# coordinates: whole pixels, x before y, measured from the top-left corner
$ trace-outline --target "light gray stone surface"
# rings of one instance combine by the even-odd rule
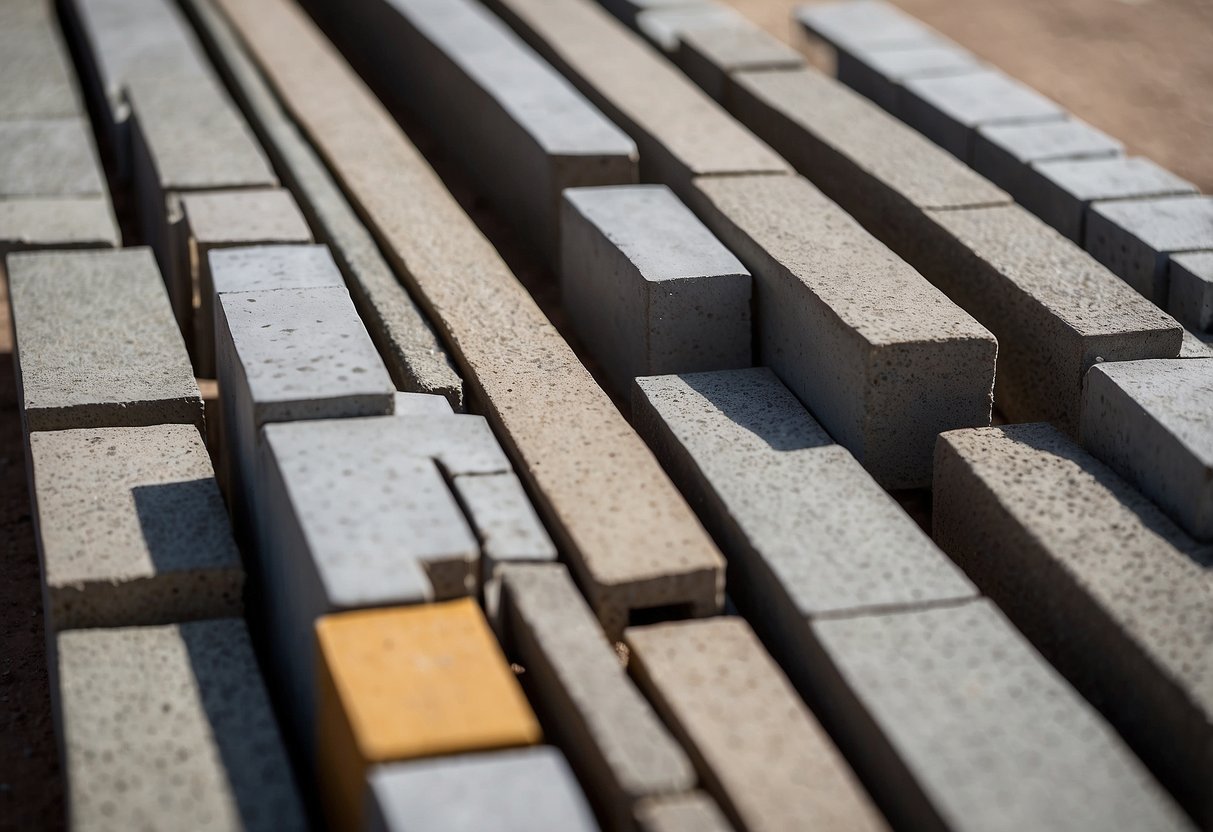
[[[979,70],[981,66],[976,57],[952,43],[926,40],[920,43],[888,48],[838,50],[835,75],[840,82],[871,100],[890,113],[899,114],[904,82],[912,79],[962,75]]]
[[[795,18],[808,32],[822,39],[839,50],[860,48],[871,49],[895,47],[918,43],[935,35],[933,30],[889,3],[878,0],[846,0],[842,2],[805,4],[796,9]]]
[[[1068,117],[1062,120],[1021,124],[997,124],[978,127],[974,139],[973,169],[1017,198],[1034,174],[1032,163],[1068,159],[1108,158],[1123,155],[1124,148],[1121,143],[1086,123],[1073,117]]]
[[[242,615],[243,569],[207,451],[197,429],[190,424],[35,432],[29,438],[36,530],[43,575],[48,630],[157,624]]]
[[[1187,532],[1200,540],[1213,541],[1213,362],[1178,360],[1107,362],[1092,367],[1085,380],[1081,435],[1084,447],[1127,479],[1166,511]]]
[[[1054,671],[987,599],[958,606],[815,622],[814,629],[824,654],[837,671],[822,675],[822,699],[835,704],[834,724],[845,727],[839,742],[868,782],[885,794],[883,803],[895,827],[920,830],[971,829],[1010,832],[1025,829],[1076,830],[1102,829],[1169,830],[1192,829],[1190,822],[1101,716]]]
[[[1206,334],[1201,338],[1186,329],[1183,334],[1183,338],[1179,358],[1200,358],[1213,357],[1213,338]]]
[[[695,791],[680,795],[645,799],[637,805],[636,820],[640,832],[732,832],[733,828],[712,799],[702,792]]]
[[[368,832],[410,832],[416,828],[428,832],[465,832],[490,829],[500,832],[530,832],[534,830],[559,830],[563,832],[596,832],[599,828],[577,782],[560,752],[550,746],[535,747],[378,766],[368,774],[367,825]]]
[[[420,415],[453,415],[454,411],[448,399],[441,395],[435,394],[408,392],[396,392],[395,397],[395,414],[403,416]]]
[[[0,77],[5,80],[0,86],[0,119],[43,119],[83,115],[83,106],[75,85],[70,58],[53,22],[49,20],[26,20],[10,25],[0,25]]]
[[[634,802],[642,797],[687,791],[695,785],[696,777],[693,765],[623,669],[613,647],[562,564],[510,565],[502,569],[501,627],[508,652],[527,669],[527,692],[550,724],[554,742],[565,748],[580,779],[586,784],[609,828],[630,829]]]
[[[118,247],[121,239],[108,197],[103,196],[63,198],[25,198],[0,200],[0,256],[15,251],[52,248],[60,250],[82,248],[108,249]]]
[[[81,117],[37,120],[0,121],[0,145],[4,150],[0,157],[0,197],[29,196],[43,197],[107,195],[87,118]]]
[[[484,475],[510,472],[512,468],[485,417],[477,415],[459,414],[444,418],[425,415],[406,415],[397,415],[411,454],[435,459],[449,479],[465,475]]]
[[[565,192],[561,221],[561,299],[579,339],[600,364],[616,392],[626,396],[633,378],[638,376],[747,367],[751,365],[751,276],[747,270],[667,187],[659,185],[572,189]]]
[[[112,251],[84,252],[43,252],[16,254],[8,258],[9,285],[15,334],[15,353],[25,429],[32,431],[88,427],[134,426],[172,423],[202,425],[203,413],[201,398],[155,262],[146,247]]]
[[[721,27],[693,28],[680,33],[675,61],[694,82],[714,99],[726,105],[731,85],[730,75],[735,72],[750,70],[790,69],[803,66],[806,60],[799,52],[764,30],[747,22]]]
[[[1091,254],[1141,293],[1161,305],[1166,305],[1169,293],[1168,276],[1168,255],[1188,251],[1213,250],[1213,196],[1189,196],[1132,201],[1110,202],[1093,205],[1088,216],[1084,245]]]
[[[886,829],[886,825],[840,753],[742,618],[719,617],[710,619],[629,628],[624,634],[630,650],[630,672],[690,754],[704,785],[739,829]]]
[[[757,360],[773,369],[839,443],[848,449],[883,486],[892,488],[919,487],[929,481],[932,450],[937,433],[955,427],[989,424],[997,344],[987,331],[804,179],[790,176],[706,178],[697,180],[693,208],[754,275],[755,323],[759,336]]]
[[[251,292],[284,289],[332,288],[343,287],[344,282],[328,247],[323,245],[296,244],[292,245],[254,245],[212,250],[207,257],[214,293]]]
[[[1213,251],[1171,256],[1169,267],[1169,290],[1167,311],[1190,329],[1207,332],[1213,331]]]
[[[73,829],[121,832],[137,829],[243,830],[264,832],[308,829],[304,812],[245,625],[238,619],[219,619],[164,626],[71,631],[58,634],[58,722],[67,786],[67,812]]]
[[[1213,657],[1206,635],[1213,630],[1213,607],[1208,600],[1213,556],[1209,547],[1198,547],[1154,505],[1113,472],[1050,425],[1027,424],[943,434],[938,444],[933,493],[934,538],[1086,699],[1094,703],[1193,816],[1206,826],[1213,817],[1213,795],[1206,789],[1213,772]]]
[[[635,25],[637,30],[659,49],[668,54],[675,53],[684,34],[698,30],[745,27],[749,25],[748,20],[728,5],[706,0],[693,5],[671,6],[642,11],[637,15]]]

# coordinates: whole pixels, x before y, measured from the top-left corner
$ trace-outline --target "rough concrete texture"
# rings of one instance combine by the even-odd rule
[[[0,119],[43,119],[77,116],[83,113],[83,107],[75,84],[69,56],[53,22],[46,20],[21,22],[0,27],[0,76],[6,80],[0,87]]]
[[[737,828],[751,830],[848,829],[886,829],[884,822],[836,747],[741,618],[720,617],[697,622],[680,622],[627,629],[631,673],[691,755],[702,782]]]
[[[1089,205],[1094,201],[1143,198],[1198,193],[1196,187],[1146,159],[1114,157],[1114,158],[1043,161],[1032,165],[1034,175],[1027,178],[1026,187],[1016,198],[1021,204],[1076,243],[1082,244],[1084,221]]]
[[[931,456],[936,434],[951,427],[989,424],[997,343],[982,327],[803,178],[790,176],[707,178],[697,180],[693,208],[754,275],[755,325],[758,331],[758,361],[772,368],[840,444],[848,449],[881,484],[890,488],[919,487],[930,481]]]
[[[1199,337],[1186,329],[1183,334],[1183,338],[1179,358],[1200,358],[1213,357],[1213,340],[1209,336]]]
[[[263,832],[308,829],[304,813],[244,623],[237,619],[220,619],[169,626],[86,630],[61,633],[58,637],[59,724],[69,795],[68,811],[73,829],[121,832],[137,829],[245,830]]]
[[[267,291],[282,289],[298,289],[344,287],[344,282],[327,245],[257,245],[211,250],[206,257],[214,294]]]
[[[39,120],[0,121],[0,147],[5,148],[0,160],[0,196],[7,199],[16,196],[39,196],[44,197],[106,195],[100,164],[87,120],[80,117]]]
[[[1050,425],[1029,424],[943,434],[938,445],[933,493],[934,538],[1066,678],[1104,713],[1152,770],[1202,824],[1213,820],[1213,797],[1207,787],[1213,768],[1213,659],[1205,635],[1213,628],[1208,579],[1213,557],[1208,547],[1198,548],[1155,505]]]
[[[330,246],[361,315],[399,390],[444,395],[455,409],[463,409],[463,383],[427,319],[388,265],[371,235],[312,146],[289,117],[224,16],[210,0],[182,0],[200,34],[214,53],[221,55],[232,93],[239,101],[284,180],[298,200],[319,238]]]
[[[773,151],[725,113],[711,99],[637,35],[627,29],[591,0],[493,0],[492,7],[502,13],[533,46],[576,84],[580,90],[638,143],[641,161],[641,180],[666,183],[684,198],[694,176],[711,175],[788,172],[786,164]]]
[[[565,748],[608,827],[618,829],[631,828],[634,802],[643,797],[683,792],[694,787],[697,776],[689,759],[627,675],[613,648],[562,564],[512,565],[502,569],[501,628],[510,654],[528,670],[523,681],[553,734],[553,741]]]
[[[1085,237],[1085,247],[1093,256],[1145,296],[1165,307],[1168,297],[1168,255],[1188,251],[1213,250],[1213,196],[1188,196],[1145,200],[1101,203],[1093,205],[1088,216]]]
[[[402,416],[427,415],[453,415],[454,411],[448,399],[441,395],[436,394],[405,392],[396,392],[395,397],[395,405],[394,414]]]
[[[1198,331],[1213,332],[1213,251],[1209,252],[1175,255],[1170,258],[1169,271],[1169,290],[1167,310],[1188,328]]]
[[[481,555],[480,580],[484,590],[484,604],[491,619],[495,616],[499,584],[497,577],[500,565],[511,563],[556,561],[557,551],[517,476],[510,473],[456,476],[453,481],[454,491],[480,542]]]
[[[680,795],[645,799],[636,805],[636,823],[640,832],[732,832],[733,828],[712,799],[702,792],[695,791]]]
[[[839,81],[895,115],[900,114],[901,100],[904,94],[903,83],[911,79],[962,75],[979,70],[980,64],[975,56],[953,44],[932,39],[911,45],[867,49],[859,48],[837,51],[836,76]]]
[[[844,2],[823,3],[800,6],[794,16],[807,32],[820,38],[839,50],[893,48],[921,42],[935,35],[932,29],[888,3],[877,0],[848,0]]]
[[[366,821],[367,832],[407,832],[418,828],[431,832],[467,832],[478,829],[491,829],[500,832],[528,832],[532,830],[559,830],[563,832],[596,832],[599,828],[580,788],[561,752],[554,747],[542,747],[464,755],[435,760],[378,766],[369,773]]]
[[[1093,367],[1086,377],[1081,428],[1082,444],[1088,451],[1126,478],[1167,512],[1188,533],[1200,540],[1213,541],[1213,363],[1182,360],[1102,363]]]
[[[240,615],[243,569],[210,461],[198,430],[192,425],[155,426],[54,431],[29,434],[29,448],[38,540],[45,589],[47,626],[49,630],[157,624]]]
[[[816,622],[813,629],[834,672],[822,675],[823,699],[832,702],[845,733],[838,741],[873,788],[895,827],[918,830],[975,829],[1012,831],[1026,829],[1075,830],[1104,829],[1175,830],[1192,828],[1179,809],[1101,716],[1033,649],[989,600],[977,600],[960,606]]]
[[[755,599],[759,606],[788,609],[785,630],[803,630],[804,618],[901,607],[972,597],[976,592],[963,575],[846,451],[833,440],[768,368],[637,379],[633,403],[634,422],[724,548],[735,576],[731,592]]]
[[[396,125],[302,13],[287,0],[268,0],[257,5],[220,0],[222,6],[261,61],[287,104],[333,166],[359,210],[380,237],[389,256],[434,317],[477,396],[518,466],[518,471],[606,630],[617,635],[633,610],[680,604],[699,616],[717,611],[723,600],[723,560],[655,460],[512,273],[463,212]]]
[[[422,416],[398,415],[410,452],[416,455],[435,459],[448,478],[466,475],[506,473],[513,469],[484,416],[465,414],[456,414],[445,418]]]
[[[970,163],[974,154],[975,130],[982,125],[1055,120],[1065,117],[1065,111],[1058,105],[1026,86],[994,69],[984,69],[961,75],[906,80],[898,111],[905,122],[962,160]]]
[[[317,676],[319,702],[316,730],[319,776],[326,817],[331,828],[361,828],[366,771],[374,764],[537,744],[542,731],[475,600],[464,599],[418,606],[341,613],[322,618],[315,627],[320,669]]]
[[[22,253],[8,257],[9,284],[15,332],[15,355],[25,428],[30,431],[74,428],[182,424],[202,426],[203,412],[201,398],[155,262],[147,248],[132,248],[114,251]]]
[[[562,302],[578,338],[600,364],[615,390],[625,396],[636,376],[751,367],[751,276],[747,270],[669,189],[659,184],[625,187],[582,188],[565,191],[561,223],[560,285]]]
[[[16,251],[37,249],[114,248],[120,244],[121,239],[108,197],[99,196],[79,198],[28,198],[0,200],[0,256]]]
[[[801,54],[772,35],[745,21],[741,24],[719,27],[693,28],[680,34],[678,51],[675,56],[676,63],[698,86],[719,102],[726,104],[732,73],[749,70],[794,69],[804,65],[805,61]]]
[[[726,5],[707,0],[693,5],[672,6],[643,11],[637,15],[635,27],[642,35],[663,52],[673,55],[678,49],[681,38],[687,33],[699,30],[742,28],[750,25],[744,17]]]
[[[997,124],[978,127],[974,139],[973,169],[1018,199],[1034,174],[1033,163],[1070,159],[1110,158],[1123,154],[1124,148],[1120,142],[1080,120],[1069,116],[1063,120],[1020,124]]]

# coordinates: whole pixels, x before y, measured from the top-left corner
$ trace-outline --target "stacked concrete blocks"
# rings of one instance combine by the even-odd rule
[[[906,84],[914,80],[963,75],[980,70],[981,65],[972,54],[951,44],[930,38],[914,45],[869,49],[841,50],[837,52],[836,75],[839,81],[872,101],[890,113],[900,116],[906,107]]]
[[[679,47],[675,60],[682,70],[702,89],[718,102],[726,106],[732,82],[730,76],[737,72],[794,69],[805,65],[804,57],[795,50],[753,24],[691,29],[680,34]]]

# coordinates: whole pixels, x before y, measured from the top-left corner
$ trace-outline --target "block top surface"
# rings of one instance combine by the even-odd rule
[[[967,127],[974,127],[983,124],[1030,119],[1062,118],[1066,113],[1058,105],[1030,88],[994,69],[985,69],[962,75],[912,79],[905,81],[906,89],[952,119]]]
[[[689,50],[725,72],[743,69],[783,67],[792,68],[804,65],[805,60],[801,53],[755,25],[693,28],[679,34],[682,48]]]
[[[414,454],[435,459],[449,477],[472,474],[492,474],[511,472],[512,467],[485,417],[471,414],[455,414],[437,418],[427,415],[397,414],[396,418],[407,439],[409,448]]]
[[[76,87],[68,53],[57,31],[57,24],[49,22],[23,22],[0,26],[0,76],[6,80],[0,87],[0,117],[7,119],[38,119],[79,116],[85,111]]]
[[[87,120],[81,117],[40,120],[0,121],[0,146],[5,150],[0,156],[0,195],[6,198],[16,196],[73,196],[106,195],[106,188],[102,179],[100,165]]]
[[[563,191],[563,198],[582,218],[593,226],[633,264],[644,279],[650,282],[690,278],[750,274],[741,263],[668,188],[662,185],[571,188]]]
[[[217,249],[207,252],[213,288],[217,294],[285,289],[303,289],[323,287],[345,287],[345,282],[327,246],[321,245],[268,245]]]
[[[1124,151],[1123,145],[1103,132],[1076,118],[1068,117],[1063,120],[1014,124],[993,124],[980,126],[977,131],[982,137],[1024,163],[1071,157],[1083,157],[1120,154]]]
[[[1035,165],[1037,171],[1072,195],[1083,201],[1186,194],[1194,194],[1198,192],[1195,186],[1144,158],[1115,158],[1043,161]]]
[[[638,803],[636,807],[636,818],[640,832],[733,832],[733,828],[714,801],[703,792],[695,791],[682,794],[648,799]]]
[[[541,740],[539,725],[475,600],[465,599],[432,604],[342,613],[322,617],[316,624],[318,656],[332,682],[362,760],[374,763],[533,744]]]
[[[497,563],[508,561],[556,561],[557,550],[518,478],[512,472],[484,475],[458,476],[454,479],[454,487],[462,506],[476,528],[483,556]]]
[[[93,197],[23,198],[0,200],[0,253],[17,250],[40,248],[117,248],[121,240],[108,198],[104,196]]]
[[[1188,250],[1213,249],[1213,196],[1189,196],[1141,200],[1109,202],[1093,205],[1091,211],[1127,232],[1158,252],[1174,252]]]
[[[1170,259],[1172,269],[1181,269],[1196,278],[1206,282],[1213,283],[1213,251],[1201,252],[1186,253],[1173,255]]]
[[[751,25],[746,18],[727,5],[701,3],[660,7],[641,12],[636,18],[636,28],[659,48],[668,53],[676,51],[684,33],[700,29],[744,28]]]
[[[278,188],[252,188],[226,191],[186,193],[181,195],[181,204],[189,235],[200,245],[251,243],[264,241],[282,243],[311,243],[312,236],[306,221],[289,190]]]
[[[1105,378],[1125,397],[1143,410],[1149,418],[1156,421],[1202,461],[1204,465],[1213,467],[1213,362],[1174,359],[1097,363],[1089,372]]]
[[[847,0],[843,2],[808,4],[797,7],[795,17],[804,28],[836,47],[851,49],[911,44],[936,37],[932,29],[889,3],[878,0]]]
[[[911,78],[961,74],[976,70],[981,65],[975,56],[955,45],[947,42],[927,42],[920,45],[892,48],[859,51],[855,57],[888,79],[897,82]]]

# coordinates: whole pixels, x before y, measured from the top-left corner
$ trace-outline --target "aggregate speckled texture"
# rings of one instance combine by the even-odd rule
[[[5,150],[0,159],[0,196],[7,198],[15,196],[80,196],[103,195],[107,192],[102,180],[99,161],[87,119],[77,117],[45,120],[0,121],[0,146]],[[5,83],[19,83],[10,80]]]
[[[0,200],[0,256],[14,251],[51,248],[60,249],[106,249],[118,247],[121,239],[108,198],[103,196],[62,198],[21,198]]]
[[[323,245],[253,245],[210,251],[207,257],[215,293],[270,291],[280,289],[299,289],[323,287],[341,287],[345,285],[328,247]]]

